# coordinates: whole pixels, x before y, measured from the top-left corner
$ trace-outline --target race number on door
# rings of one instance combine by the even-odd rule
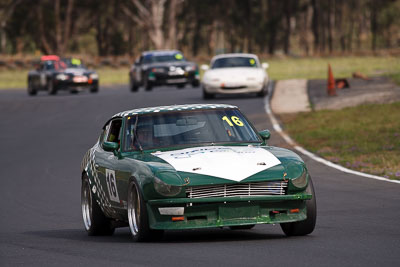
[[[115,171],[113,170],[106,169],[106,181],[110,198],[111,201],[118,202],[118,203],[120,202],[117,189],[115,174]]]

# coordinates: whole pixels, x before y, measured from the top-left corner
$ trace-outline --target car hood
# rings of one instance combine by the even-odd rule
[[[204,75],[204,81],[213,80],[213,79],[217,79],[222,82],[227,81],[246,80],[249,78],[258,79],[262,79],[264,78],[266,74],[264,70],[260,68],[246,67],[237,67],[233,68],[228,68],[212,69],[207,71]]]
[[[279,180],[299,177],[304,171],[304,163],[298,155],[289,150],[281,148],[266,146],[202,146],[162,152],[158,151],[147,155],[141,159],[146,162],[156,175],[159,172],[177,172],[182,179],[182,184],[188,182],[193,186],[200,185],[221,184],[225,184],[241,182],[253,182],[273,180]]]
[[[84,68],[68,68],[64,70],[65,75],[66,74],[81,75],[83,75],[88,73],[92,73],[93,72],[89,70]]]
[[[149,68],[157,68],[164,67],[164,68],[173,66],[176,67],[180,67],[193,66],[197,65],[195,63],[187,61],[182,62],[178,62],[174,61],[175,62],[167,62],[159,63],[155,63],[144,65],[144,67]]]

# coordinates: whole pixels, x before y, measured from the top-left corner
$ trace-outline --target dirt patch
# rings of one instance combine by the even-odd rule
[[[341,109],[347,107],[357,106],[361,104],[372,103],[388,103],[400,101],[400,87],[395,84],[389,79],[385,77],[375,77],[368,80],[350,78],[346,80],[349,82],[350,88],[340,89],[336,89],[337,96],[327,96],[327,80],[309,80],[307,84],[307,89],[310,103],[314,110],[331,109]]]

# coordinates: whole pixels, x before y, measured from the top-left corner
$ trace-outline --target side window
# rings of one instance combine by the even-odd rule
[[[112,121],[111,122],[107,135],[106,141],[120,143],[120,133],[122,122],[122,120],[120,119],[116,119]]]

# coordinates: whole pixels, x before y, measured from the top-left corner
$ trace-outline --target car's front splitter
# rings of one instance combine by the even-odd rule
[[[306,194],[298,194],[296,195],[275,196],[252,197],[218,198],[196,199],[189,199],[193,202],[184,202],[178,199],[173,199],[176,201],[160,200],[154,200],[148,201],[147,205],[150,227],[154,229],[187,229],[217,227],[256,224],[270,224],[291,222],[305,220],[306,218],[306,211],[305,200],[309,199],[313,196]],[[184,207],[184,211],[183,215],[161,215],[159,207]]]

